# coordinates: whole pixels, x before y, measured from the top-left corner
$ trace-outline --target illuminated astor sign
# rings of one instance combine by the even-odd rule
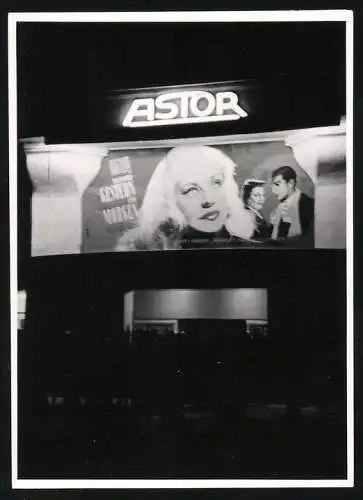
[[[139,98],[133,100],[122,123],[124,127],[145,127],[166,125],[213,122],[236,120],[247,116],[247,112],[239,105],[237,94],[231,91],[213,93],[206,91],[178,91],[163,94],[155,98]]]

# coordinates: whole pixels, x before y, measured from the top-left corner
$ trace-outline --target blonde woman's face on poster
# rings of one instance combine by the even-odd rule
[[[177,206],[185,216],[188,225],[199,231],[208,232],[216,232],[222,228],[226,221],[227,215],[227,200],[225,184],[226,180],[226,173],[224,167],[219,165],[210,165],[202,164],[197,166],[189,165],[180,165],[174,169],[175,181],[175,194]]]

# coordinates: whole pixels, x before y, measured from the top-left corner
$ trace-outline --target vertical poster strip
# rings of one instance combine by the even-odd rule
[[[136,193],[130,159],[127,155],[119,158],[111,158],[107,159],[112,183],[109,185],[99,187],[99,195],[100,203],[106,208],[101,208],[104,221],[107,225],[121,225],[121,232],[131,228],[138,219]]]
[[[83,218],[84,222],[83,239],[83,253],[102,252],[113,251],[116,242],[124,232],[138,225],[138,205],[134,179],[130,157],[119,153],[117,157],[111,154],[103,160],[103,164],[99,174],[87,189],[83,201]]]

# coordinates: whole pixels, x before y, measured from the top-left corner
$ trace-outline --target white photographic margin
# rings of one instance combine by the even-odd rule
[[[78,12],[56,13],[8,13],[9,129],[9,178],[10,244],[10,290],[11,332],[11,472],[13,489],[94,489],[197,488],[311,488],[354,487],[354,320],[353,299],[354,295],[353,276],[353,111],[353,11],[345,10],[295,10],[290,11],[254,11],[144,12],[106,12],[82,13]],[[17,84],[16,38],[17,23],[22,22],[184,22],[315,22],[317,21],[342,21],[346,23],[346,109],[347,156],[346,219],[347,236],[346,257],[347,285],[347,356],[347,478],[340,480],[249,480],[242,479],[216,480],[187,480],[102,480],[66,480],[18,479],[18,439],[17,348],[17,175]]]

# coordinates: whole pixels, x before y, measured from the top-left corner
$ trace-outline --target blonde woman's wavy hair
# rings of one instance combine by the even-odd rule
[[[254,230],[253,224],[240,199],[238,186],[235,179],[235,163],[226,155],[214,147],[198,145],[188,145],[172,148],[159,163],[154,171],[147,188],[139,214],[139,219],[142,233],[146,239],[152,239],[160,230],[161,226],[167,222],[171,223],[176,229],[181,230],[187,225],[186,218],[177,205],[175,197],[175,185],[177,181],[173,173],[173,169],[177,165],[185,166],[191,164],[196,168],[202,164],[223,166],[225,173],[225,180],[223,185],[226,193],[228,211],[227,220],[225,227],[231,235],[246,239],[250,238]]]

